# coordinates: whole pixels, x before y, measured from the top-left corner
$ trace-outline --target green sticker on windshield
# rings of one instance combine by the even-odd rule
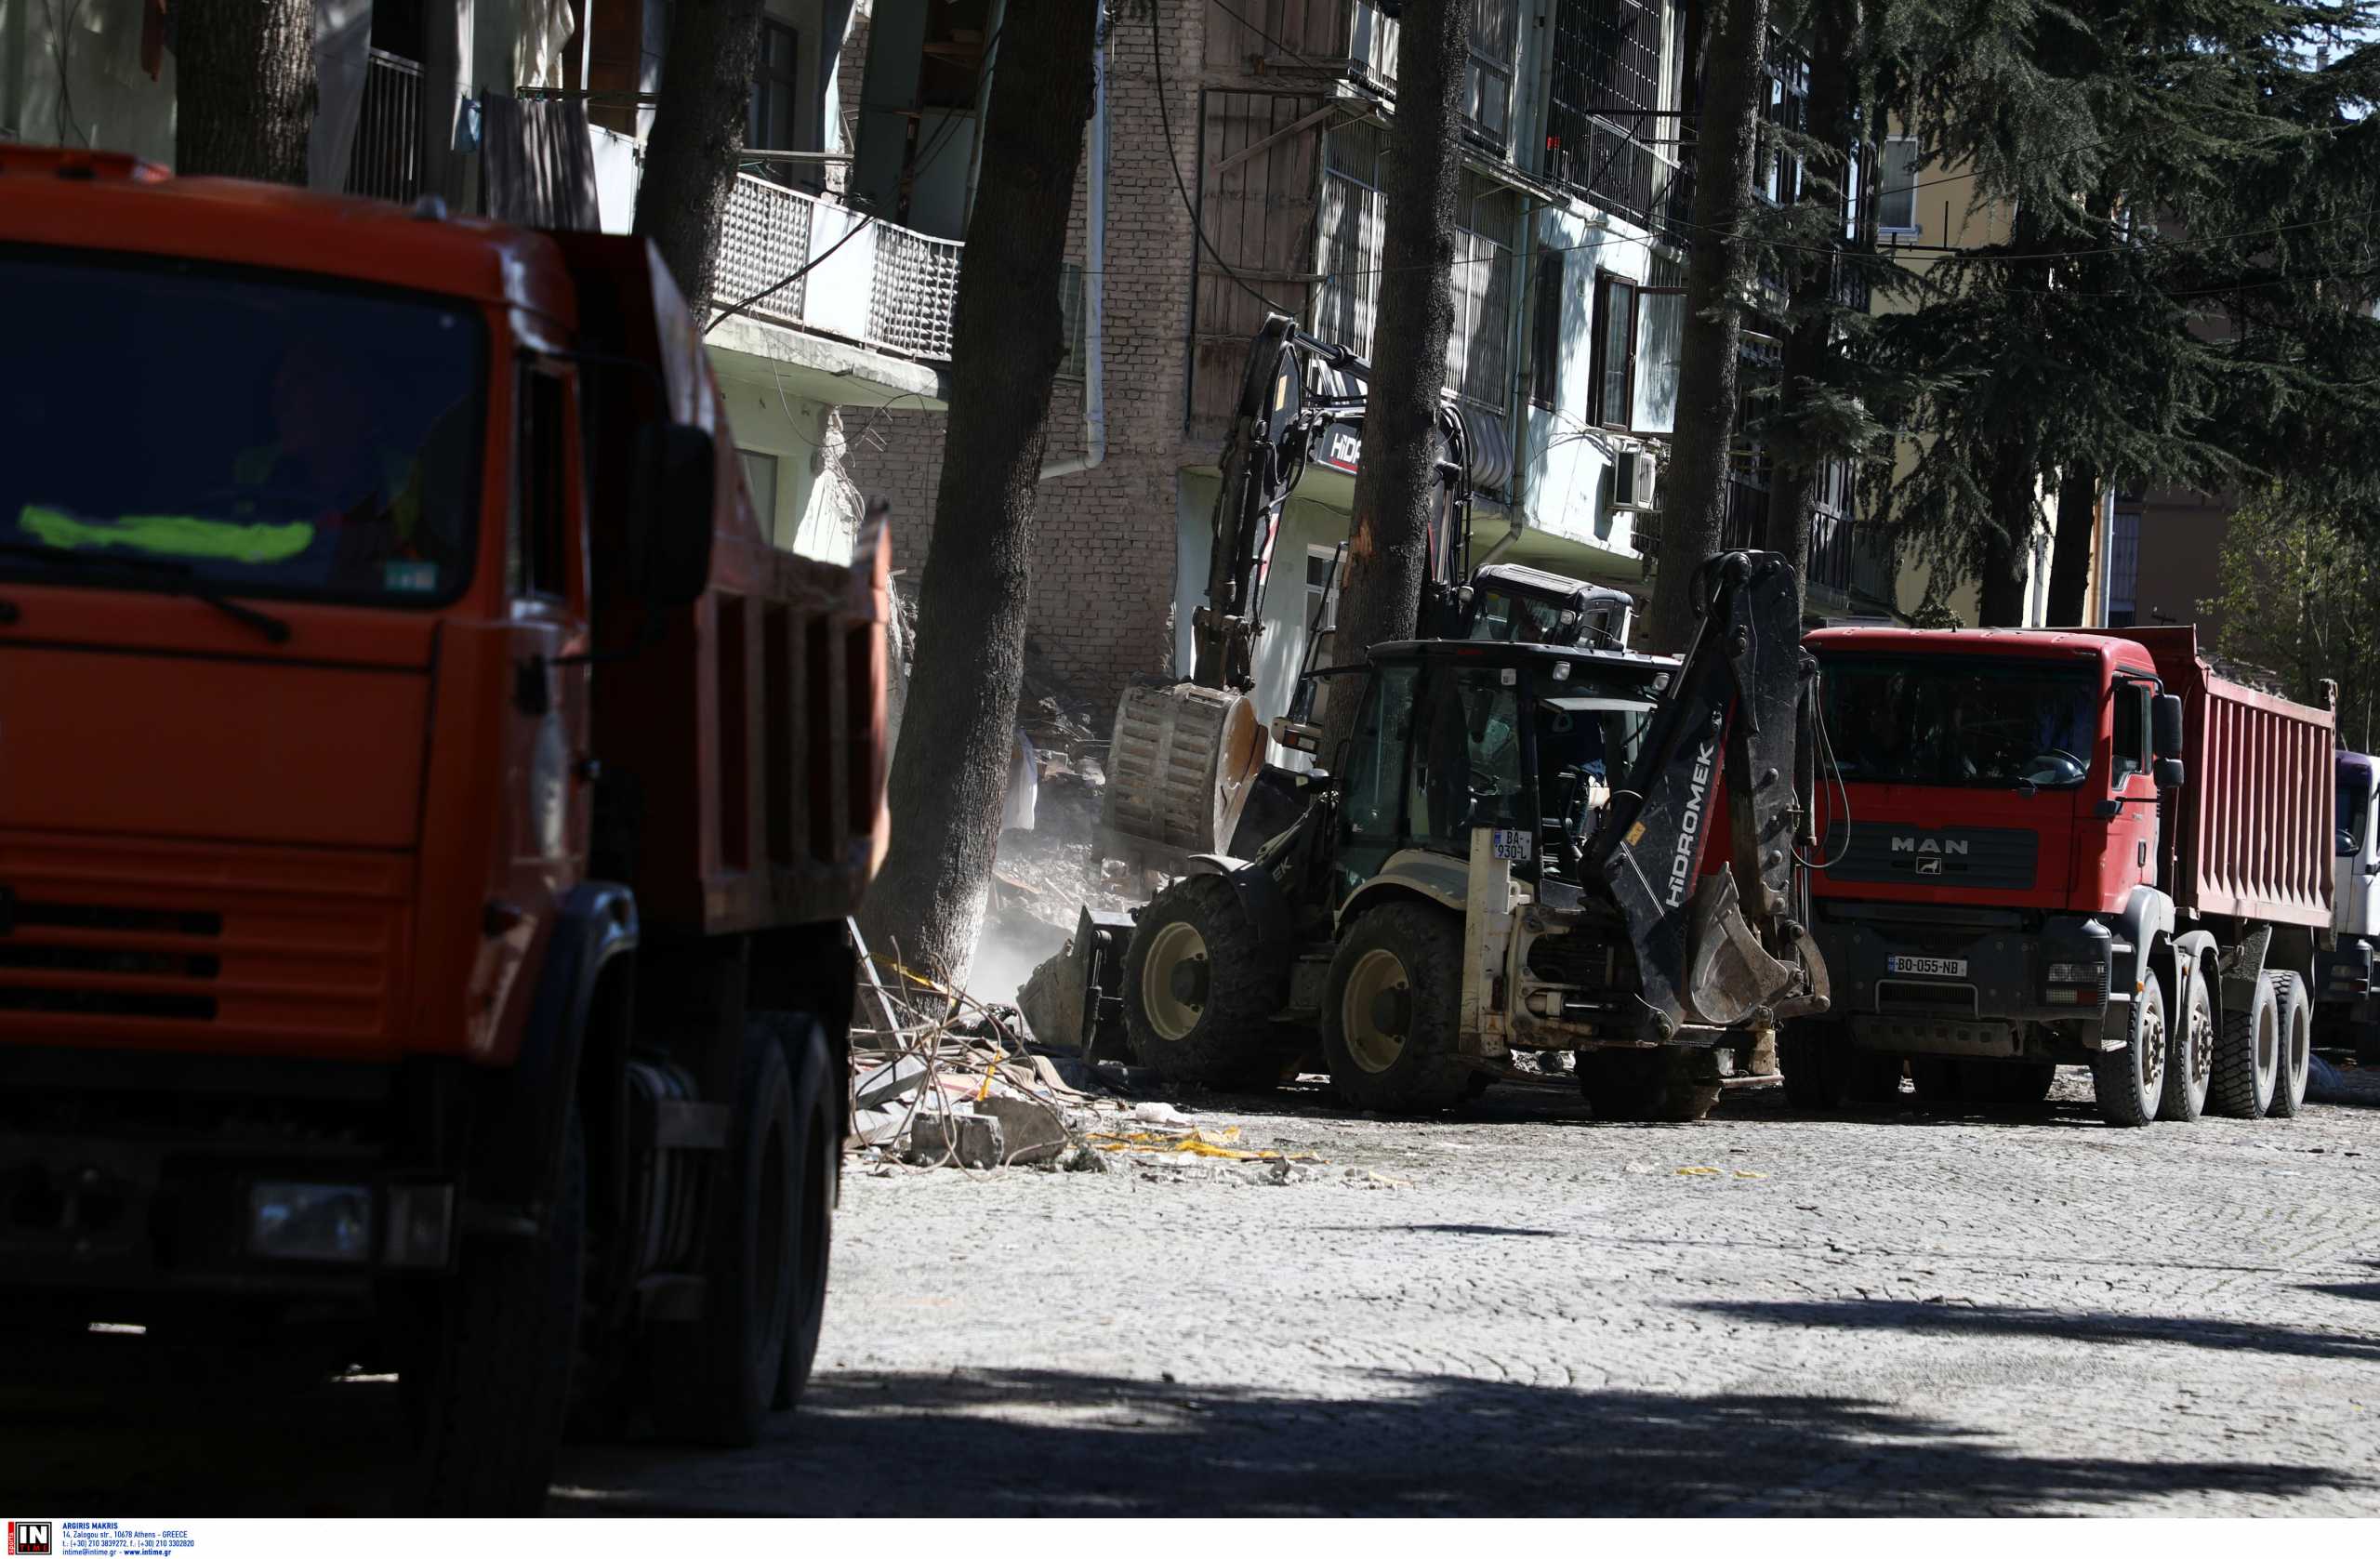
[[[433,593],[438,588],[438,565],[431,562],[409,560],[394,560],[384,563],[384,588],[392,593]]]
[[[18,516],[19,527],[52,548],[70,548],[120,547],[149,554],[187,559],[218,560],[251,565],[283,562],[302,553],[314,538],[311,523],[233,523],[183,516],[129,516],[104,522],[85,521],[56,509],[26,504]]]

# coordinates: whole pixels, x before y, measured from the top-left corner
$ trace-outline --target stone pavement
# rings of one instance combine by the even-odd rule
[[[1589,1121],[1571,1095],[1501,1087],[1466,1115],[1418,1123],[1345,1117],[1313,1089],[1197,1108],[1202,1121],[1326,1160],[1255,1184],[1213,1163],[1090,1173],[900,1171],[848,1182],[820,1367],[804,1407],[743,1453],[611,1446],[566,1449],[552,1509],[558,1513],[2380,1513],[2380,1109],[2316,1104],[2299,1121],[2104,1129],[2072,1071],[2046,1110],[1795,1118],[1774,1087],[1734,1091],[1698,1127],[1615,1127]],[[238,1376],[203,1387],[162,1383],[103,1406],[0,1397],[0,1490],[60,1514],[369,1513],[394,1412],[389,1386],[320,1386],[293,1398]]]
[[[1316,1151],[1330,1167],[1291,1184],[1247,1184],[1220,1169],[854,1177],[845,1194],[826,1341],[809,1404],[755,1450],[700,1459],[612,1447],[567,1455],[556,1509],[843,1513],[2380,1513],[2380,1111],[2315,1105],[2297,1122],[2206,1121],[2125,1133],[2097,1124],[2082,1073],[2068,1071],[2049,1109],[1999,1114],[1890,1110],[1821,1120],[1793,1117],[1775,1088],[1737,1090],[1699,1127],[1615,1127],[1590,1122],[1569,1097],[1501,1088],[1467,1116],[1422,1123],[1343,1118],[1309,1090],[1204,1113],[1268,1144]]]

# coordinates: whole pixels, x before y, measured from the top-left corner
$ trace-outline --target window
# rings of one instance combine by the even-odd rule
[[[774,20],[762,20],[760,58],[748,99],[746,147],[760,150],[791,150],[798,142],[797,105],[800,102],[798,37],[794,30]],[[795,183],[795,163],[773,162],[759,165],[760,176],[786,186]]]
[[[1511,100],[1519,21],[1519,0],[1478,0],[1472,20],[1462,112],[1469,124],[1501,148],[1509,145]]]
[[[1531,353],[1531,398],[1534,404],[1550,409],[1558,406],[1562,349],[1561,308],[1564,295],[1564,255],[1558,251],[1542,252],[1534,285]]]
[[[1452,848],[1468,839],[1469,828],[1482,822],[1506,826],[1526,824],[1518,680],[1511,667],[1461,670],[1444,666],[1435,671],[1426,701],[1411,785],[1410,834]]]
[[[1420,668],[1410,666],[1391,666],[1375,670],[1349,749],[1342,816],[1351,838],[1393,841],[1399,834],[1413,705],[1413,687]]]
[[[2138,570],[2140,513],[2136,510],[2117,509],[2112,516],[2105,588],[2107,595],[2106,620],[2109,627],[2129,627],[2136,625],[2136,586]]]
[[[2129,776],[2149,772],[2149,702],[2153,694],[2148,684],[2119,682],[2113,700],[2113,736],[2111,785],[2120,790]],[[2086,761],[2088,753],[2075,753]]]
[[[774,539],[776,535],[776,506],[778,457],[772,454],[738,449],[738,459],[763,534]]]
[[[1059,377],[1078,379],[1084,377],[1086,363],[1085,310],[1087,272],[1082,265],[1072,261],[1062,262],[1061,284],[1061,323],[1064,352],[1058,373]]]
[[[517,449],[518,482],[514,522],[508,547],[511,589],[515,596],[560,600],[566,597],[565,534],[568,529],[566,404],[563,380],[554,373],[534,366],[522,367]]]
[[[1904,137],[1889,137],[1885,139],[1878,179],[1876,206],[1879,232],[1913,236],[1921,231],[1916,201],[1919,170],[1924,160],[1915,139]]]
[[[1307,550],[1305,615],[1303,620],[1310,633],[1328,633],[1335,630],[1339,582],[1335,576],[1342,548],[1326,547],[1309,547]]]
[[[1646,285],[1606,273],[1599,278],[1593,326],[1589,420],[1598,426],[1650,433],[1668,433],[1674,426],[1684,317],[1683,288],[1670,285]]]

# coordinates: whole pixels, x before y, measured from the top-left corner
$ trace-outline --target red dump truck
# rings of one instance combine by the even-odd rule
[[[775,550],[757,522],[694,322],[643,241],[526,231],[274,187],[172,178],[122,157],[0,146],[0,293],[15,304],[0,348],[0,1289],[11,1366],[132,1328],[215,1350],[260,1345],[284,1367],[396,1373],[412,1447],[402,1479],[415,1509],[490,1513],[538,1508],[568,1409],[647,1420],[667,1437],[739,1444],[801,1391],[816,1344],[840,1145],[853,968],[843,925],[882,854],[884,546],[850,569]]]
[[[1905,1062],[1924,1095],[1991,1103],[2039,1102],[2060,1064],[2091,1065],[2102,1116],[2118,1125],[2195,1118],[2207,1107],[2232,1116],[2294,1115],[2306,1095],[2313,962],[2331,943],[2334,713],[2271,697],[2215,674],[2188,628],[2068,632],[1844,628],[1812,633],[1835,777],[1822,786],[1814,926],[1832,981],[1833,1011],[1788,1031],[1779,1057],[1792,1097],[1811,1108],[1897,1091]]]

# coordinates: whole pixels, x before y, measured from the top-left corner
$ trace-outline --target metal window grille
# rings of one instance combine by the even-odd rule
[[[418,196],[422,92],[420,64],[374,47],[369,52],[346,188],[349,194],[407,203]]]

